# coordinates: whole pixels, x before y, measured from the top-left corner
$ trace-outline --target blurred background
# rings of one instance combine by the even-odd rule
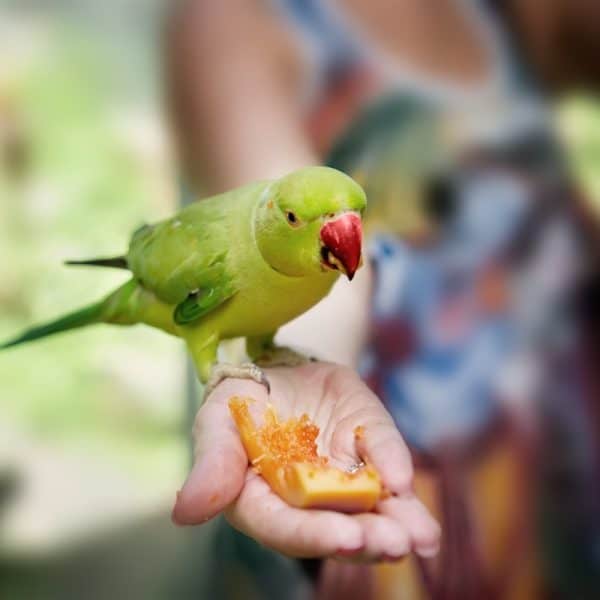
[[[5,338],[20,327],[77,306],[105,293],[126,277],[114,271],[68,270],[61,265],[66,258],[124,249],[132,229],[172,213],[177,203],[177,187],[162,107],[159,40],[165,3],[158,0],[13,1],[0,3],[0,337]],[[137,597],[146,597],[143,585],[157,586],[161,561],[174,552],[168,540],[177,533],[170,523],[169,510],[188,467],[188,426],[184,421],[184,352],[176,341],[146,329],[91,328],[73,340],[63,338],[4,354],[0,363],[0,598],[65,597],[74,572],[81,573],[84,547],[93,553],[96,544],[103,560],[115,563],[112,568],[99,567],[104,584],[85,596],[110,597],[110,580],[121,592],[138,589]],[[148,556],[148,539],[138,534],[131,548],[128,529],[144,522],[142,529],[157,537]],[[155,580],[136,579],[133,563]],[[121,573],[125,554],[139,557]],[[77,553],[75,563],[60,556]],[[82,597],[76,586],[69,597]]]
[[[175,339],[141,327],[130,330],[100,326],[3,353],[0,358],[0,598],[46,598],[87,597],[193,597],[211,532],[181,531],[170,524],[169,510],[188,467],[189,448],[183,348]],[[124,249],[131,231],[142,224],[171,214],[179,202],[178,172],[165,116],[161,53],[166,4],[158,0],[4,0],[0,5],[0,340],[24,327],[95,300],[127,277],[119,272],[62,268],[64,259],[109,254]],[[600,103],[589,97],[572,93],[552,109],[572,169],[593,210],[600,210]]]

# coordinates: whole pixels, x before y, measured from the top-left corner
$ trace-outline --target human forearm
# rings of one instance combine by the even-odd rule
[[[294,71],[279,40],[267,20],[251,10],[246,0],[232,0],[235,6],[220,7],[218,3],[186,2],[172,19],[168,39],[168,69],[170,97],[176,136],[188,176],[210,193],[222,191],[253,180],[277,177],[292,170],[318,161],[302,129],[300,103]]]

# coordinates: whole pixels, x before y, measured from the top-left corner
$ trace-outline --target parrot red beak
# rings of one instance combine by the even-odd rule
[[[322,265],[327,268],[339,270],[345,273],[350,281],[352,280],[356,271],[361,264],[362,225],[360,216],[352,212],[347,212],[334,219],[328,221],[321,227],[320,238],[323,245],[321,249]]]

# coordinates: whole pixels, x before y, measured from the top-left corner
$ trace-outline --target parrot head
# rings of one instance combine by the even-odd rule
[[[267,189],[255,215],[254,231],[257,245],[265,261],[275,270],[285,275],[298,277],[334,271],[341,271],[351,280],[361,263],[362,229],[362,215],[366,206],[366,197],[361,187],[349,177],[341,172],[327,167],[309,167],[294,172],[272,183]]]

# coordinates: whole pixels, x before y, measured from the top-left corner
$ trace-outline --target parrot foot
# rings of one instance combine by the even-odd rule
[[[228,378],[250,379],[266,387],[268,395],[270,392],[270,384],[264,372],[260,367],[253,363],[244,363],[238,366],[226,363],[216,363],[213,367],[209,378],[204,388],[204,399],[206,399],[219,383]]]
[[[282,366],[293,367],[302,365],[310,362],[314,362],[318,359],[306,356],[288,347],[283,347],[275,346],[268,349],[256,360],[256,363],[262,367],[275,367]]]

